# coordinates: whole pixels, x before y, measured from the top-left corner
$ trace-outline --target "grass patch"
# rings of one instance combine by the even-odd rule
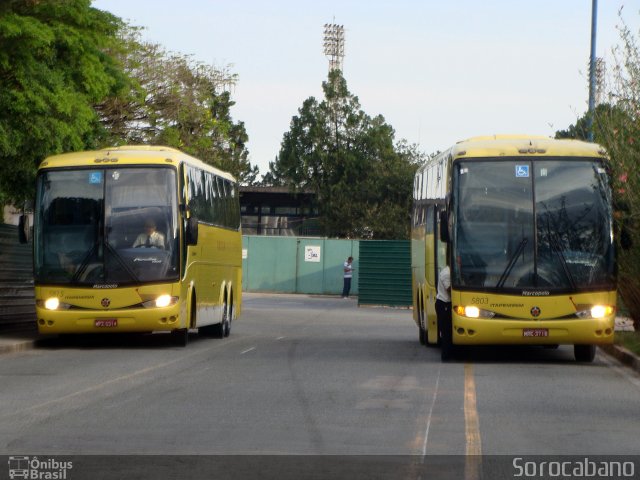
[[[637,355],[640,355],[640,332],[635,331],[631,332],[625,331],[618,331],[620,332],[615,332],[614,339],[615,344],[622,346],[633,352]]]

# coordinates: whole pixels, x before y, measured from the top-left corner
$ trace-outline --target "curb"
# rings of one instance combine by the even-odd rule
[[[611,345],[599,345],[598,347],[606,353],[619,361],[626,366],[631,368],[637,372],[640,372],[640,358],[626,348],[613,344]]]
[[[11,344],[5,345],[0,345],[0,354],[7,354],[14,353],[31,350],[34,348],[36,341],[35,339],[33,340],[27,340]]]

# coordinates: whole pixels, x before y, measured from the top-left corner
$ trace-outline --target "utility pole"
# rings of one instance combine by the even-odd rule
[[[589,97],[587,123],[588,129],[588,140],[593,143],[594,139],[594,124],[595,107],[596,85],[596,41],[597,19],[597,0],[592,0],[592,11],[591,34],[591,46],[589,72]]]

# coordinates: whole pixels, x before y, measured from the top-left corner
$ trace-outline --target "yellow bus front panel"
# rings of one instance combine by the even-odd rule
[[[43,334],[76,333],[103,333],[168,331],[188,327],[186,302],[181,301],[180,284],[166,284],[113,289],[91,289],[44,287],[36,287],[36,315],[39,332]]]
[[[616,298],[616,292],[598,292],[542,297],[530,297],[462,292],[454,292],[452,296],[453,304],[453,343],[461,345],[514,344],[537,345],[570,344],[609,344],[613,342]]]

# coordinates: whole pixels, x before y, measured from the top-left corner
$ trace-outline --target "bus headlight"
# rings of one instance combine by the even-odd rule
[[[37,300],[36,305],[41,308],[44,308],[48,310],[63,310],[70,309],[71,305],[60,301],[57,297],[51,297],[45,300]]]
[[[49,298],[45,301],[44,305],[46,309],[51,310],[57,310],[60,304],[59,299],[55,297],[51,298]]]
[[[587,319],[591,318],[596,319],[600,319],[611,315],[615,312],[615,307],[606,305],[595,305],[588,309],[576,312],[576,316],[582,319]]]
[[[465,316],[469,318],[492,318],[495,316],[495,312],[490,311],[479,308],[475,306],[456,306],[455,309],[456,313],[460,316]]]
[[[156,299],[147,301],[141,304],[146,308],[162,308],[174,305],[178,302],[179,297],[172,296],[164,294],[166,295],[159,295]]]

